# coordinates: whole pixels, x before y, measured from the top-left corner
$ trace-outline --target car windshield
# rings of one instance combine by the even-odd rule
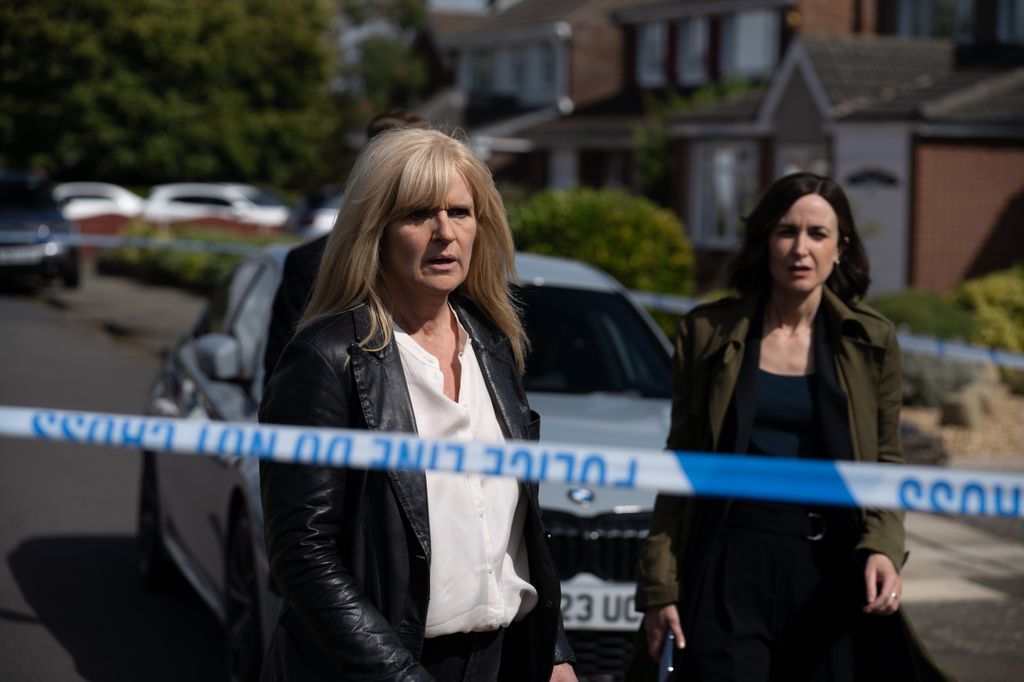
[[[528,356],[524,385],[527,391],[582,394],[591,393],[622,393],[654,398],[671,397],[670,357],[665,347],[630,302],[619,293],[546,286],[523,286],[516,290],[525,310],[525,323],[532,347]]]
[[[0,209],[13,210],[36,209],[44,209],[56,207],[49,185],[45,181],[32,179],[22,180],[0,179]]]

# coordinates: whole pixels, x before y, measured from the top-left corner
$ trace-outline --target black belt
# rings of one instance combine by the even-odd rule
[[[724,525],[728,528],[748,530],[803,538],[814,543],[825,538],[827,527],[826,519],[822,514],[795,507],[774,507],[755,505],[739,502],[733,502],[728,511]]]

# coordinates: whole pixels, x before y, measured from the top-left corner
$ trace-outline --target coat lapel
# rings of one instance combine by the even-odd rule
[[[852,458],[859,461],[872,458],[867,451],[873,447],[877,448],[877,383],[886,348],[873,341],[864,326],[843,302],[827,286],[824,291],[824,300],[829,334],[833,344],[834,364],[838,386],[847,399],[847,418]]]
[[[354,344],[349,349],[355,386],[368,430],[417,434],[417,427],[402,366],[394,339],[381,350],[369,351]],[[402,507],[426,557],[430,557],[430,540],[426,482],[424,473],[412,471],[388,471],[386,474],[396,498]],[[369,331],[369,314],[364,306],[357,309],[353,318],[355,327],[353,338],[364,339]],[[373,347],[379,346],[379,339],[374,339],[368,346]]]
[[[819,428],[820,439],[815,457],[837,460],[853,460],[853,455],[849,417],[848,400],[838,381],[838,369],[839,361],[834,350],[835,331],[830,329],[827,321],[828,313],[820,309],[815,318],[812,350],[815,368],[815,376],[814,383],[818,405],[817,410],[820,419]]]
[[[513,401],[513,397],[522,393],[517,371],[512,359],[507,339],[484,323],[476,312],[471,302],[460,296],[451,296],[450,301],[461,323],[469,335],[499,423],[506,438],[512,440],[529,440],[527,428],[530,416],[521,410],[526,404],[525,400]]]
[[[741,376],[741,369],[752,361],[756,373],[758,357],[749,358],[750,352],[748,337],[759,302],[746,300],[742,304],[743,308],[739,314],[729,315],[733,322],[731,326],[720,325],[716,330],[715,335],[701,356],[701,362],[710,363],[712,367],[708,396],[697,397],[707,400],[713,450],[731,449],[742,436],[738,433],[731,434],[731,442],[723,443],[723,432],[728,411]],[[744,404],[738,407],[735,428],[739,431],[740,421],[752,418],[752,404]],[[756,374],[743,383],[756,381]],[[747,438],[749,441],[749,428],[747,428]]]

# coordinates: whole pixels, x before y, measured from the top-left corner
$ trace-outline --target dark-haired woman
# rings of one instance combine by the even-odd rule
[[[901,400],[899,351],[893,326],[877,312],[859,302],[870,284],[868,263],[845,195],[834,181],[807,172],[783,177],[768,188],[746,221],[745,241],[733,264],[730,283],[741,295],[695,308],[679,324],[674,358],[672,423],[667,445],[669,449],[877,462],[903,462],[898,429]],[[902,588],[899,570],[905,560],[903,514],[890,510],[834,508],[740,500],[683,498],[659,495],[638,576],[637,605],[645,614],[640,650],[659,660],[667,632],[674,634],[679,678],[701,681],[943,679],[923,654],[899,611]],[[640,652],[634,672],[645,668]]]

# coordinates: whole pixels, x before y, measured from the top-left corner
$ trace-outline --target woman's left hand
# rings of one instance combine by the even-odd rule
[[[892,561],[886,555],[879,553],[873,553],[868,558],[865,565],[865,576],[867,592],[867,603],[862,610],[866,613],[883,616],[890,615],[898,610],[902,592],[902,581]]]
[[[573,666],[568,663],[561,663],[555,665],[552,671],[550,682],[577,682],[577,678]]]

